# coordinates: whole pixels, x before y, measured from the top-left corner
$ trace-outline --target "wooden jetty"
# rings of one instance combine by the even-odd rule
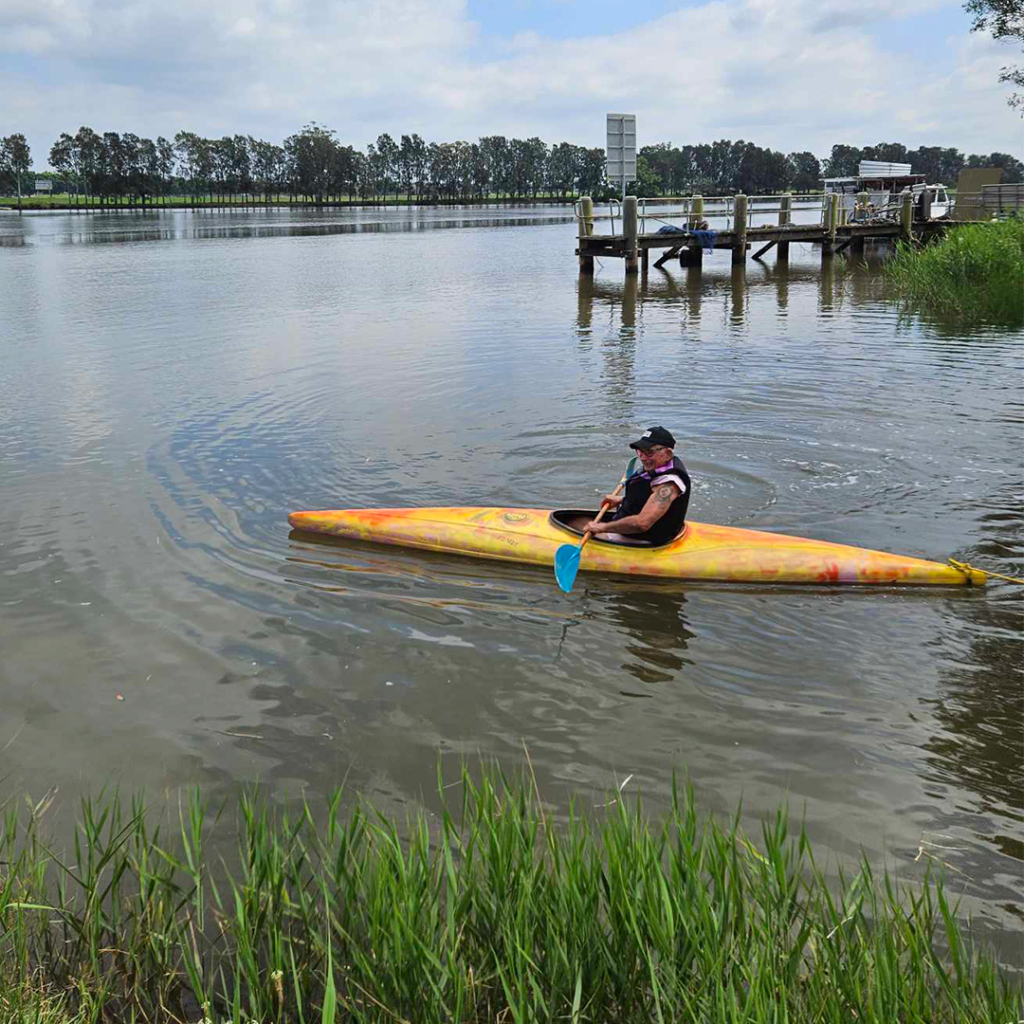
[[[706,198],[698,195],[674,200],[638,200],[636,196],[623,198],[620,215],[595,216],[593,199],[584,196],[577,205],[579,272],[592,275],[595,258],[624,258],[627,274],[647,269],[651,251],[661,251],[654,265],[660,267],[675,257],[684,266],[700,266],[707,248],[731,250],[733,264],[744,264],[749,250],[755,249],[751,258],[760,260],[774,246],[778,262],[788,260],[790,242],[820,243],[823,261],[850,249],[852,255],[861,255],[868,239],[907,239],[924,237],[945,230],[951,221],[931,218],[929,195],[918,197],[906,191],[883,212],[870,207],[867,193],[858,194],[852,211],[842,206],[840,195],[749,197],[745,195]],[[820,214],[815,222],[796,223],[793,219],[794,210],[813,211],[813,206],[793,207],[794,199],[820,204]],[[647,221],[664,221],[670,217],[687,223],[678,233],[647,232]],[[612,233],[595,233],[596,222],[611,221]],[[756,223],[757,218],[770,217],[775,223]],[[674,204],[682,208],[674,211],[665,208]]]

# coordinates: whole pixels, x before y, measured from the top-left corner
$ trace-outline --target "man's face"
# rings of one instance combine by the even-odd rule
[[[648,471],[662,465],[666,462],[671,460],[672,456],[672,450],[663,446],[656,446],[646,449],[637,449],[637,453],[640,459],[644,470]]]

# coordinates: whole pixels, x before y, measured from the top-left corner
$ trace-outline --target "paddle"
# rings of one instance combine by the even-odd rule
[[[564,544],[556,550],[554,562],[555,577],[561,589],[566,593],[570,592],[576,577],[579,567],[581,552],[592,534],[586,533],[578,546],[571,544]],[[637,457],[631,458],[621,479],[612,495],[617,495],[623,488],[628,479],[636,472]],[[605,502],[601,506],[595,521],[600,520],[611,505]]]

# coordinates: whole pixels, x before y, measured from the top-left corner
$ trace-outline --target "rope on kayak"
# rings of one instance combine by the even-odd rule
[[[965,562],[962,562],[950,557],[947,562],[955,568],[969,576],[971,572],[982,572],[987,575],[1014,583],[1024,585],[1024,579],[1001,574],[987,569],[981,569]]]

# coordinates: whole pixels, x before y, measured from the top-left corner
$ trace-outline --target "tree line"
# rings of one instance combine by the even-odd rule
[[[878,160],[912,164],[912,173],[925,175],[929,183],[941,183],[955,186],[960,171],[966,167],[1002,167],[1004,182],[1024,182],[1024,164],[1008,153],[964,156],[958,149],[923,146],[912,151],[900,143],[885,143],[861,148],[843,144],[834,145],[829,156],[821,161],[811,152],[797,152],[786,154],[743,141],[720,140],[710,144],[674,146],[669,142],[644,147],[639,151],[637,193],[644,196],[701,194],[706,195],[727,195],[741,192],[750,195],[787,191],[803,192],[821,188],[824,177],[856,176],[860,160]]]
[[[97,132],[83,125],[74,135],[63,133],[48,154],[55,190],[103,202],[144,202],[173,195],[214,202],[238,196],[267,201],[282,195],[319,204],[344,199],[377,199],[402,196],[422,202],[494,197],[533,198],[542,195],[566,197],[599,190],[604,176],[604,151],[563,142],[550,147],[539,138],[521,139],[493,135],[474,142],[426,143],[418,134],[402,135],[398,142],[385,132],[363,152],[339,142],[333,130],[313,122],[278,145],[243,134],[212,139],[182,130],[171,140],[160,136],[154,141],[131,133]],[[13,179],[20,174],[18,187],[23,191],[29,165],[27,149],[18,168],[0,152],[0,191],[14,192]]]
[[[270,201],[281,195],[318,204],[346,199],[374,200],[405,197],[415,202],[441,202],[495,197],[512,199],[616,194],[605,176],[605,150],[563,142],[550,147],[537,137],[523,140],[493,134],[474,142],[426,143],[418,134],[404,135],[397,141],[385,132],[363,152],[339,142],[334,131],[313,121],[279,145],[244,134],[211,139],[186,131],[153,140],[130,133],[98,132],[84,125],[73,135],[64,132],[49,150],[53,190],[103,203],[145,203],[175,195],[211,203],[239,197]],[[1009,154],[969,155],[952,148],[922,146],[914,150],[894,142],[861,148],[837,143],[824,161],[808,151],[786,154],[742,140],[720,140],[707,144],[674,146],[668,142],[643,147],[639,152],[637,180],[628,189],[639,196],[746,193],[750,195],[820,189],[822,178],[855,175],[862,158],[908,163],[931,182],[953,185],[963,167],[1002,166],[1004,182],[1024,182],[1024,164]],[[23,134],[0,139],[0,193],[30,193],[31,155]]]

